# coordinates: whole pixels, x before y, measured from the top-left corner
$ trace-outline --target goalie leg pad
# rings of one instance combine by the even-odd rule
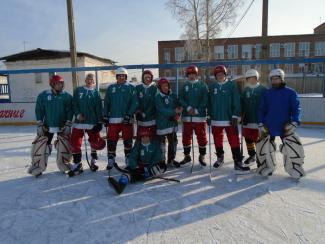
[[[260,164],[256,172],[261,175],[263,176],[267,176],[272,173],[274,172],[276,164],[275,157],[276,145],[274,141],[270,139],[270,135],[260,139],[256,144],[256,155]]]
[[[44,136],[36,136],[36,137],[32,143],[31,154],[31,164],[27,171],[30,175],[37,176],[41,174],[45,171],[47,166],[48,160],[48,158],[51,152],[51,145],[47,145],[48,141],[48,137]]]
[[[298,179],[306,175],[306,174],[302,166],[304,163],[304,156],[305,158],[304,150],[299,137],[298,135],[294,133],[284,138],[283,139],[283,144],[280,145],[280,151],[283,155],[284,167],[286,172],[292,177],[296,179]]]
[[[71,148],[69,141],[70,140],[69,136],[61,134],[59,134],[57,135],[57,139],[54,143],[54,145],[57,151],[57,156],[56,160],[57,166],[61,172],[66,172],[70,170],[71,169],[71,165],[70,163],[72,159],[72,155]]]

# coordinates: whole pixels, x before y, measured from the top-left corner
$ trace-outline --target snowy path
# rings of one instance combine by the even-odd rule
[[[233,175],[230,152],[226,143],[226,162],[223,168],[213,173],[213,182],[209,180],[209,169],[196,165],[193,174],[189,174],[190,168],[186,167],[179,170],[173,169],[167,173],[167,177],[175,177],[182,180],[181,184],[167,182],[160,180],[129,185],[124,194],[117,196],[107,184],[107,174],[104,169],[106,160],[104,150],[100,156],[100,171],[96,173],[90,172],[85,163],[86,171],[82,175],[72,178],[68,178],[57,171],[55,161],[55,151],[50,158],[48,169],[42,177],[36,179],[26,174],[26,166],[30,159],[29,152],[35,129],[31,127],[0,127],[0,229],[1,243],[166,243],[325,243],[325,129],[309,128],[300,128],[299,133],[305,146],[306,155],[305,168],[308,175],[297,184],[294,180],[290,179],[283,169],[280,154],[277,154],[278,166],[276,173],[268,179],[252,175],[238,176]],[[181,134],[179,134],[179,141],[177,159],[182,159]],[[123,159],[122,148],[120,143],[118,161]],[[112,173],[118,175],[117,171]]]

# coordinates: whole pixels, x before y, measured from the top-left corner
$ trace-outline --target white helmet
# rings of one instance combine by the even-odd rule
[[[246,79],[250,77],[256,77],[257,80],[259,80],[259,74],[257,70],[253,69],[250,69],[246,71],[245,76]]]
[[[126,75],[127,77],[128,73],[126,69],[124,69],[126,68],[120,67],[116,69],[115,72],[116,76],[119,75]]]
[[[270,71],[269,75],[269,79],[271,82],[271,78],[275,76],[281,77],[281,80],[284,81],[285,74],[283,70],[278,68],[276,69],[274,69]]]

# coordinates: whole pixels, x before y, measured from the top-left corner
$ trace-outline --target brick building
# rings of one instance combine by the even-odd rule
[[[268,36],[265,41],[267,45],[267,59],[273,59],[300,58],[305,57],[309,58],[316,57],[325,57],[325,22],[315,28],[313,34],[288,35]],[[262,49],[262,37],[257,36],[253,37],[225,38],[212,39],[211,44],[212,61],[221,61],[232,60],[256,60],[261,59]],[[189,58],[185,53],[184,48],[185,40],[172,40],[170,41],[158,41],[158,60],[160,64],[183,62],[189,62],[198,61],[195,57],[195,55]],[[284,69],[288,77],[301,77],[310,74],[316,75],[325,72],[325,63],[311,63],[303,64],[289,64],[277,65]],[[255,68],[260,71],[262,65],[249,66],[251,65],[234,65],[228,67],[231,77],[237,77],[241,76],[250,68]],[[159,69],[159,76],[175,77],[175,69]],[[269,70],[273,69],[275,65],[268,65]],[[180,76],[184,75],[184,69],[180,71]]]

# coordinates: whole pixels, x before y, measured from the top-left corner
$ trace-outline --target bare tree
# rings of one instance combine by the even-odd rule
[[[235,21],[237,11],[242,2],[241,0],[168,0],[166,3],[167,8],[170,9],[173,15],[182,26],[184,28],[184,32],[181,38],[185,40],[184,50],[185,54],[185,60],[205,61],[209,62],[211,59],[211,49],[210,45],[211,39],[216,38],[221,31]],[[209,75],[207,73],[207,79],[209,79]]]

